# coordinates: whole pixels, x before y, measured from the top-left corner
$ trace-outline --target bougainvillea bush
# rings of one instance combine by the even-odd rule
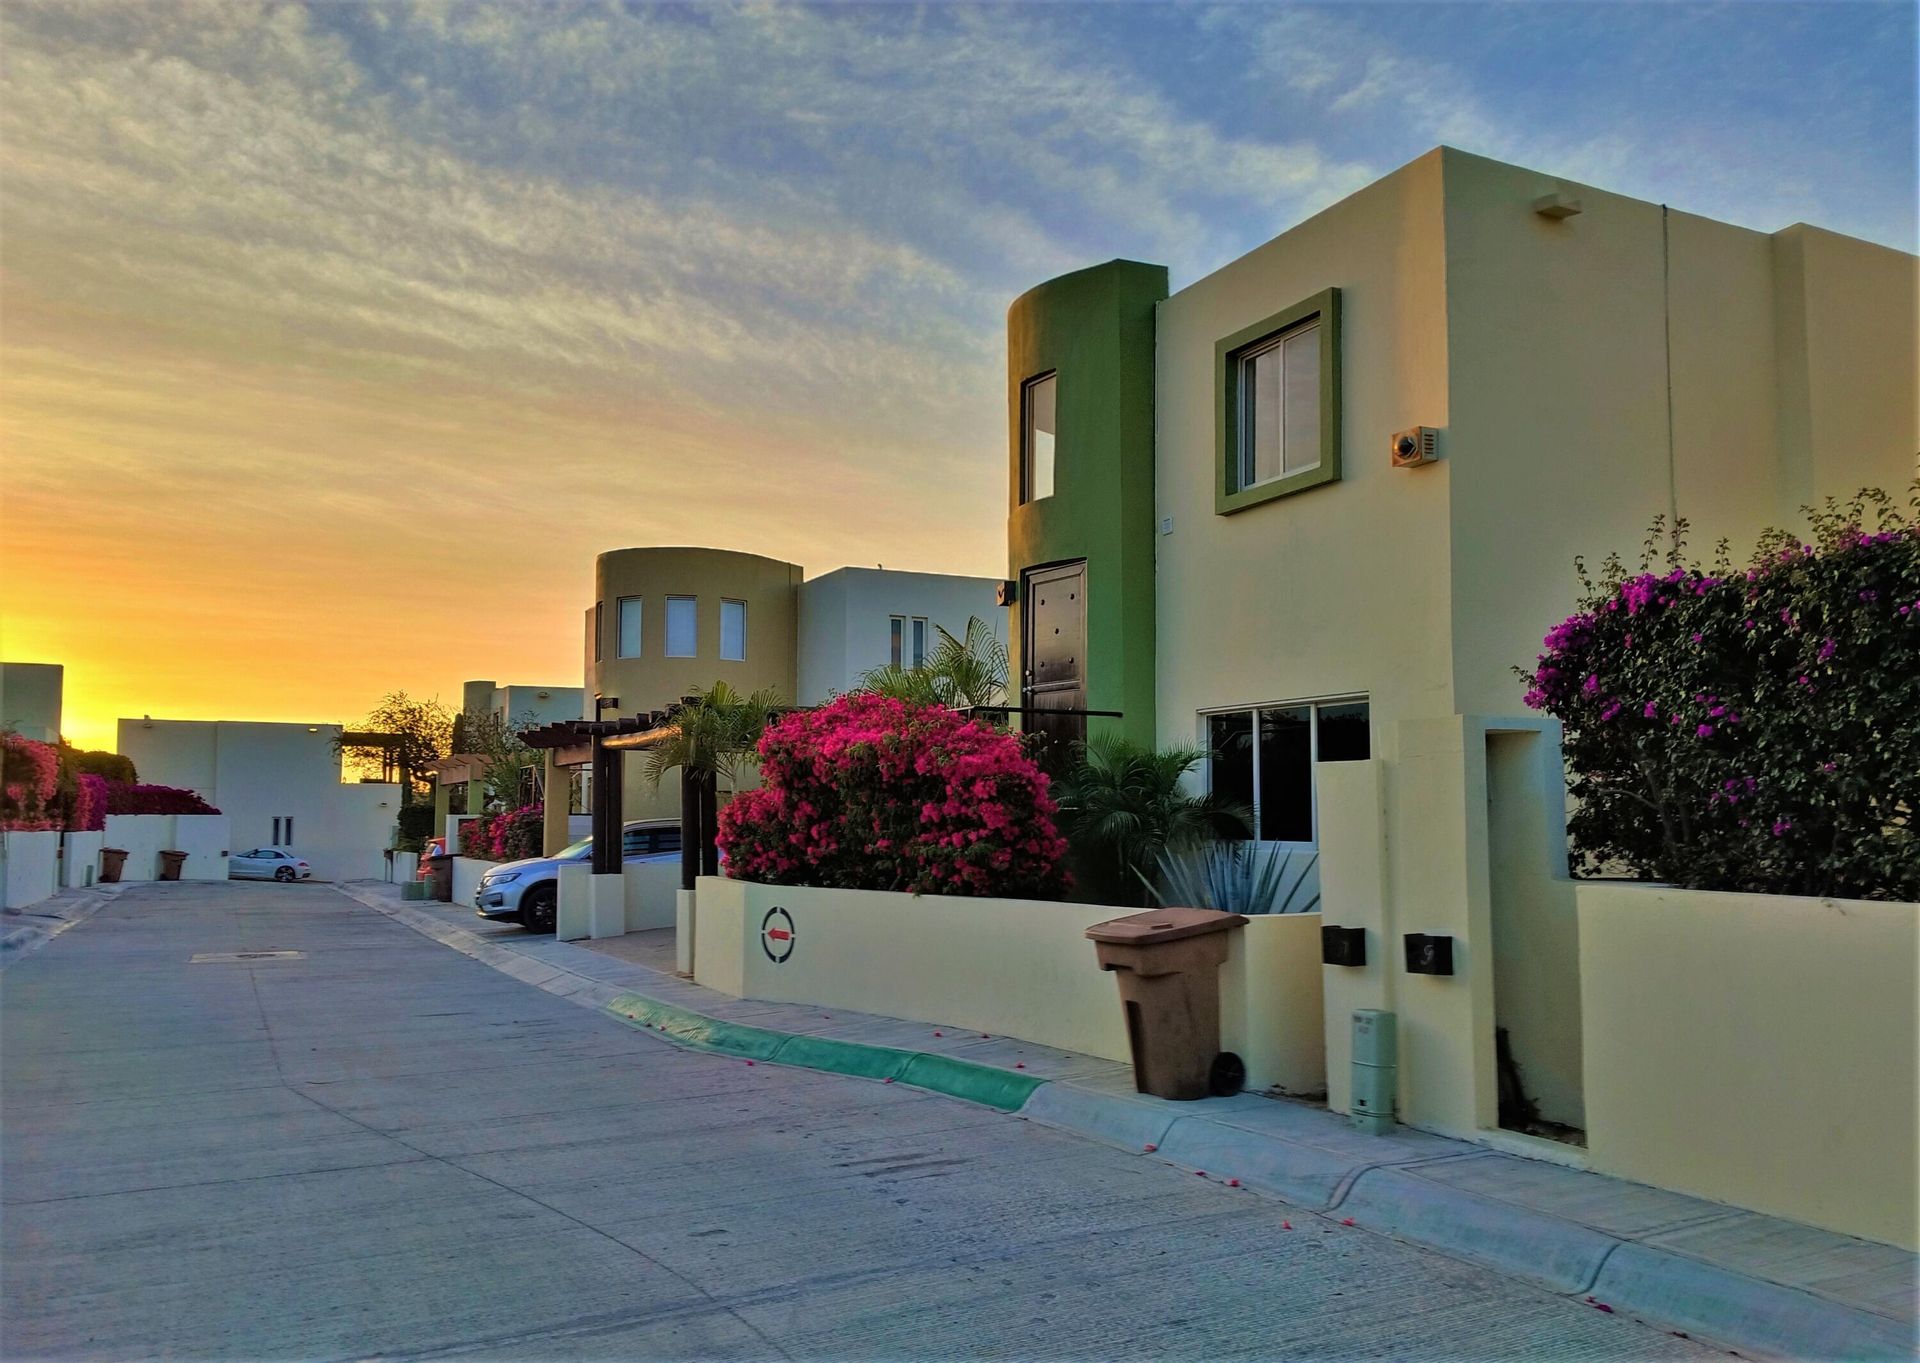
[[[1735,571],[1723,552],[1712,570],[1685,562],[1682,525],[1675,527],[1661,572],[1652,567],[1665,526],[1657,524],[1637,575],[1611,559],[1599,582],[1586,581],[1580,610],[1551,631],[1528,682],[1527,703],[1561,719],[1575,809],[1568,826],[1577,856],[1587,870],[1618,870],[1691,888],[1905,900],[1920,900],[1920,613],[1920,529],[1879,494],[1865,493],[1848,504],[1813,513],[1811,542],[1777,530],[1763,536],[1750,568]]]
[[[1056,897],[1069,885],[1062,864],[1067,845],[1056,829],[1048,781],[1014,736],[964,718],[942,707],[858,693],[816,710],[795,712],[769,727],[758,746],[762,785],[737,796],[719,813],[719,839],[731,877],[764,883],[979,896]]]
[[[61,829],[64,819],[60,787],[59,753],[53,745],[32,740],[13,733],[0,733],[0,828],[23,831]]]
[[[104,785],[106,801],[105,814],[118,815],[212,815],[220,812],[192,790],[152,784],[105,781]]]
[[[510,861],[541,856],[543,850],[544,820],[543,805],[529,804],[513,810],[476,816],[462,824],[459,855],[483,860]]]

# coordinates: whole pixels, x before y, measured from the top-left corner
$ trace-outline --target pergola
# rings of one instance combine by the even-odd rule
[[[624,756],[679,738],[680,731],[671,710],[615,719],[558,721],[520,735],[522,743],[544,752],[547,765],[545,825],[549,854],[564,844],[567,811],[566,782],[558,779],[559,769],[586,766],[591,770],[592,870],[597,875],[622,873]],[[698,874],[718,874],[717,855],[712,834],[716,826],[717,796],[713,774],[681,768],[682,889],[692,890]],[[561,844],[554,843],[556,825],[560,831]]]
[[[462,786],[466,788],[466,807],[468,812],[477,812],[484,806],[487,759],[479,754],[451,754],[425,764],[420,774],[430,776],[433,782],[434,828],[444,833],[447,819],[451,811],[451,795],[454,788]]]

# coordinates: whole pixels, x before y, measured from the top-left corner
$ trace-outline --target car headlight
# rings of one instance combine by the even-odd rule
[[[491,885],[504,884],[518,879],[520,873],[516,871],[489,873],[483,877],[482,884]]]

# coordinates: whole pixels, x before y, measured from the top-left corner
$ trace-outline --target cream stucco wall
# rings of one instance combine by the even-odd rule
[[[1577,887],[1589,1151],[1595,1169],[1914,1249],[1920,1212],[1916,1052],[1920,905],[1692,892],[1621,883],[1586,882]]]
[[[1455,705],[1463,714],[1513,711],[1523,689],[1510,667],[1532,662],[1544,632],[1574,606],[1574,554],[1596,564],[1612,551],[1635,563],[1650,519],[1676,513],[1690,522],[1692,548],[1705,557],[1723,536],[1742,559],[1767,525],[1800,526],[1800,505],[1876,485],[1903,499],[1920,447],[1915,340],[1915,258],[1806,226],[1768,235],[1448,149],[1444,153],[1449,424],[1443,438],[1451,475],[1450,563]],[[1533,199],[1559,189],[1581,200],[1583,212],[1556,222],[1530,211]],[[1349,364],[1369,363],[1370,338],[1348,330]],[[1382,431],[1354,434],[1378,445]]]
[[[1100,905],[767,886],[703,877],[696,892],[694,973],[700,984],[753,999],[814,1004],[967,1028],[1122,1061],[1130,1055],[1117,988],[1083,935],[1088,926],[1134,911]],[[1222,971],[1222,1048],[1243,1056],[1250,1086],[1316,1094],[1324,1084],[1317,915],[1254,918],[1237,933]],[[761,946],[762,919],[776,905],[786,909],[794,923],[794,950],[785,962],[775,962]]]
[[[1442,159],[1434,152],[1168,298],[1160,307],[1155,385],[1156,508],[1173,526],[1157,539],[1157,715],[1161,744],[1192,744],[1200,735],[1197,713],[1209,708],[1370,692],[1379,717],[1451,713],[1447,510],[1449,463],[1406,472],[1387,468],[1388,434],[1414,424],[1448,424]],[[1215,343],[1329,287],[1340,288],[1345,351],[1342,374],[1345,445],[1342,480],[1225,516],[1215,515]]]

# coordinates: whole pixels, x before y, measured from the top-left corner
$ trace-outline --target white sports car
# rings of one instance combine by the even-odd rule
[[[275,848],[259,848],[232,855],[229,860],[229,878],[270,879],[285,882],[309,879],[312,875],[309,863],[289,852]]]

